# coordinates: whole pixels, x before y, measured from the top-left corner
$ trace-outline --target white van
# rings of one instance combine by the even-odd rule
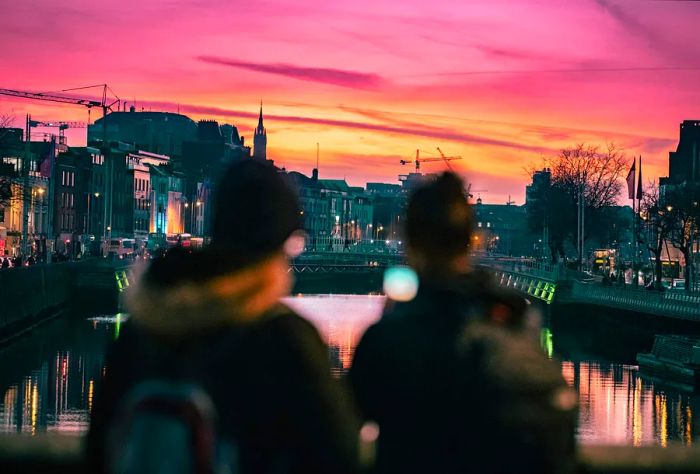
[[[116,254],[119,258],[123,258],[134,253],[135,251],[135,239],[127,238],[120,238],[114,239],[114,238],[110,240],[108,252],[112,254]]]

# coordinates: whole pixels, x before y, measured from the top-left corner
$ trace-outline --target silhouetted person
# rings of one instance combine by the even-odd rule
[[[327,348],[312,325],[278,301],[292,289],[287,259],[304,248],[297,198],[272,167],[249,160],[231,166],[220,183],[214,214],[212,244],[200,251],[177,248],[151,263],[130,303],[131,318],[107,356],[105,379],[94,405],[87,452],[93,468],[104,471],[120,460],[111,459],[115,429],[123,420],[120,409],[132,388],[145,381],[162,380],[194,383],[210,397],[220,418],[215,436],[238,448],[238,466],[232,472],[251,473],[354,473],[357,455],[357,422],[343,388],[331,376]]]
[[[367,330],[357,348],[349,376],[362,416],[379,424],[376,464],[376,473],[528,473],[568,472],[573,464],[575,397],[563,381],[558,364],[548,360],[526,329],[526,302],[521,296],[498,288],[488,275],[471,269],[468,248],[472,227],[472,215],[465,196],[463,184],[455,174],[447,173],[415,191],[409,201],[406,223],[408,261],[418,275],[419,285],[415,295],[409,291],[398,293],[390,300],[380,321]]]

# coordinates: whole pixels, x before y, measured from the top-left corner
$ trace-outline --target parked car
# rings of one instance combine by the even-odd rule
[[[686,289],[685,280],[683,279],[674,279],[671,285],[671,289],[675,291],[685,291]]]

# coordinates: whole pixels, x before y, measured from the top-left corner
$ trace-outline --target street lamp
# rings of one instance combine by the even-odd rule
[[[193,226],[194,234],[198,236],[201,235],[199,222],[200,212],[201,207],[203,203],[201,200],[195,200],[195,207],[192,208],[192,212]]]

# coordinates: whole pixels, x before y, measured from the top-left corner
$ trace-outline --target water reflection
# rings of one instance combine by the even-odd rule
[[[35,330],[32,335],[0,350],[0,432],[83,431],[87,429],[93,398],[105,370],[104,353],[106,345],[117,336],[126,314],[87,320],[76,317],[53,321]],[[567,360],[561,364],[564,378],[580,395],[579,439],[584,443],[600,443],[634,445],[655,444],[665,446],[673,441],[691,444],[700,433],[700,428],[693,415],[700,405],[699,396],[681,393],[646,380],[638,375],[636,366],[600,360],[591,352],[578,356],[563,329],[555,327],[541,332],[541,343],[548,354],[566,354]],[[380,296],[319,295],[287,298],[287,303],[315,324],[330,347],[330,356],[334,373],[339,376],[349,368],[355,347],[366,328],[379,317],[385,299]]]
[[[105,347],[114,329],[112,324],[67,320],[53,321],[35,330],[32,335],[0,350],[0,392],[2,396],[0,407],[0,432],[13,432],[34,434],[38,431],[83,432],[88,428],[89,414],[96,386],[103,372]]]
[[[316,295],[285,298],[284,302],[296,311],[314,323],[328,345],[334,374],[339,375],[347,371],[351,363],[355,348],[366,328],[380,317],[385,301],[384,296],[342,295]]]
[[[630,444],[636,446],[651,444],[665,446],[672,441],[679,441],[691,445],[699,427],[694,424],[693,412],[700,402],[696,395],[685,394],[661,387],[640,377],[636,366],[618,364],[591,362],[573,362],[567,361],[562,363],[562,372],[567,382],[578,391],[580,399],[580,415],[579,438],[582,442],[601,442],[613,444]]]

